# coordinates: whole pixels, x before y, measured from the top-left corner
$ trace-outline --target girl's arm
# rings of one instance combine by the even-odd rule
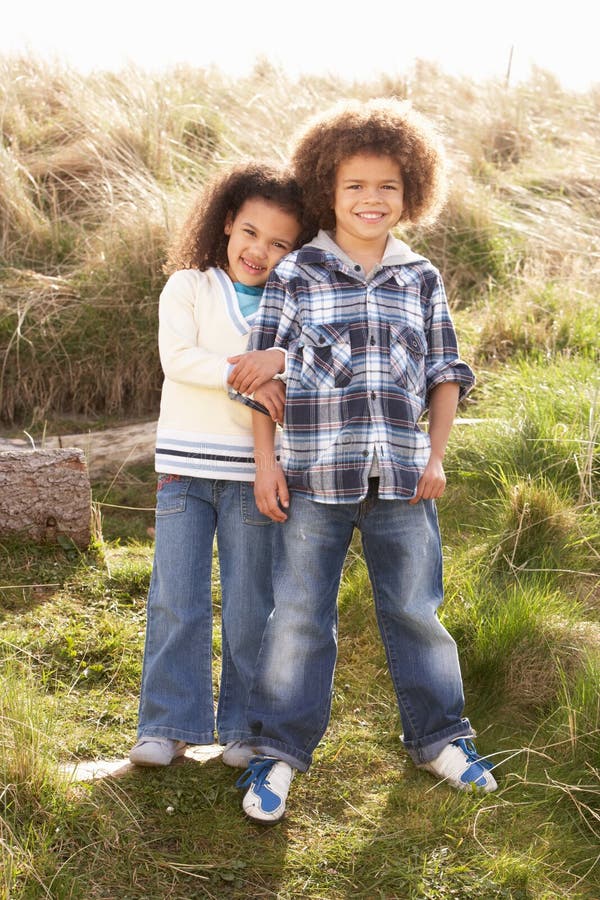
[[[161,293],[159,304],[159,324],[158,341],[161,365],[165,376],[175,382],[212,388],[228,390],[227,377],[230,368],[227,362],[227,354],[215,352],[198,345],[197,340],[198,325],[194,313],[197,292],[198,288],[197,273],[189,270],[182,270],[174,273],[168,280]]]
[[[289,505],[289,494],[286,481],[276,456],[274,447],[275,424],[271,419],[259,412],[252,410],[252,421],[254,437],[256,472],[254,492],[258,510],[275,521],[282,522],[287,521],[287,515],[284,511]]]
[[[429,399],[429,432],[431,447],[429,460],[417,485],[416,495],[408,502],[413,505],[423,499],[434,499],[443,496],[446,484],[446,478],[443,467],[443,461],[451,429],[456,412],[459,396],[459,384],[455,382],[444,382],[435,386],[431,391]]]

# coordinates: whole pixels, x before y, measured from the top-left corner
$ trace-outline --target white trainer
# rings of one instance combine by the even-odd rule
[[[497,788],[497,784],[491,772],[492,765],[489,761],[478,754],[474,744],[470,739],[458,738],[447,745],[436,758],[418,767],[428,771],[458,790],[480,790],[484,792],[491,792]]]
[[[233,767],[247,769],[251,759],[257,755],[256,751],[250,746],[238,740],[232,741],[226,743],[222,755],[222,760],[224,764]]]
[[[285,813],[286,801],[290,785],[294,775],[294,771],[290,765],[275,758],[258,756],[253,758],[247,770],[236,782],[236,788],[249,787],[243,799],[242,805],[246,815],[255,820],[264,823],[273,823],[279,821]]]
[[[187,743],[183,741],[159,737],[142,737],[129,752],[129,758],[132,763],[139,766],[168,766],[174,758],[181,756],[185,753]]]

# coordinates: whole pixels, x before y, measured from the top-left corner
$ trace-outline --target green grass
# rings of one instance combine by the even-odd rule
[[[83,759],[124,758],[135,737],[148,588],[152,563],[155,485],[152,465],[126,467],[92,486],[101,531],[89,551],[0,539],[0,897],[10,900],[253,898],[288,900],[556,900],[596,900],[600,894],[600,595],[598,281],[592,263],[598,251],[597,96],[568,96],[541,73],[513,90],[450,79],[423,64],[406,81],[345,85],[333,79],[300,79],[293,85],[266,62],[236,84],[216,74],[183,67],[160,80],[137,72],[81,76],[24,59],[1,60],[0,227],[0,416],[13,436],[22,428],[37,436],[120,424],[121,415],[156,415],[160,377],[156,349],[156,311],[165,246],[194,193],[216,166],[256,151],[281,158],[296,123],[339,96],[407,95],[445,131],[453,168],[451,200],[437,229],[407,236],[442,269],[465,358],[475,364],[478,382],[453,431],[446,459],[448,488],[439,505],[444,548],[446,600],[439,615],[458,642],[468,713],[478,731],[478,746],[498,763],[499,792],[489,796],[457,794],[414,767],[400,743],[401,726],[374,613],[367,571],[355,537],[345,567],[339,601],[339,648],[331,722],[309,773],[295,778],[285,820],[266,829],[243,818],[234,773],[217,759],[181,763],[164,770],[129,770],[90,782],[72,780],[68,767]],[[220,595],[217,560],[213,571],[215,688],[220,658]]]
[[[332,720],[310,773],[296,778],[284,823],[264,829],[243,818],[234,773],[215,759],[203,763],[191,761],[161,771],[141,770],[88,783],[68,783],[57,764],[126,754],[135,734],[147,590],[152,556],[152,539],[133,536],[141,530],[135,510],[130,510],[132,534],[128,533],[127,510],[105,509],[112,537],[92,553],[72,556],[60,548],[3,545],[14,587],[2,590],[3,628],[0,650],[3,686],[0,720],[3,747],[1,823],[5,894],[13,900],[37,897],[187,897],[403,898],[594,898],[600,890],[597,823],[600,734],[598,636],[581,601],[543,575],[523,574],[517,582],[501,570],[488,575],[489,547],[474,547],[464,529],[470,510],[463,507],[463,524],[457,527],[451,501],[440,504],[446,559],[447,599],[441,615],[461,646],[468,711],[479,729],[479,747],[499,761],[499,793],[482,797],[456,794],[414,768],[399,742],[400,724],[374,617],[369,582],[357,539],[349,554],[340,595],[340,637]],[[147,503],[155,481],[148,467],[120,473],[120,485],[95,484],[93,494],[127,500],[128,507]],[[215,652],[218,658],[218,585],[215,570]],[[25,587],[53,577],[57,588]]]

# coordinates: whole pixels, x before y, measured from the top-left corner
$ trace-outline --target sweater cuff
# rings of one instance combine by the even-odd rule
[[[226,363],[225,365],[223,377],[223,384],[224,390],[230,393],[231,391],[231,387],[228,382],[228,380],[232,371],[235,367],[232,363]]]

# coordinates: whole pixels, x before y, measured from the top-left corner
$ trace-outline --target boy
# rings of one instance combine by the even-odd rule
[[[273,449],[274,422],[259,412],[253,412],[257,471],[255,494],[259,510],[281,524],[274,550],[275,607],[264,634],[248,709],[256,757],[237,785],[248,788],[242,803],[247,816],[262,822],[277,822],[284,814],[287,794],[295,769],[306,771],[329,720],[336,652],[337,594],[345,556],[355,527],[360,530],[380,628],[403,726],[402,740],[414,762],[458,789],[496,789],[490,763],[476,754],[470,721],[462,716],[464,701],[456,644],[436,616],[443,597],[441,545],[435,503],[445,489],[443,458],[458,401],[474,385],[473,371],[459,359],[456,338],[438,270],[389,233],[399,223],[433,220],[443,201],[443,159],[428,124],[406,104],[393,100],[344,103],[312,121],[297,142],[291,164],[321,230],[311,242],[285,258],[270,276],[248,348],[286,350],[287,391],[280,468]],[[428,407],[428,434],[420,430],[417,421]],[[241,369],[235,387],[247,382]]]

